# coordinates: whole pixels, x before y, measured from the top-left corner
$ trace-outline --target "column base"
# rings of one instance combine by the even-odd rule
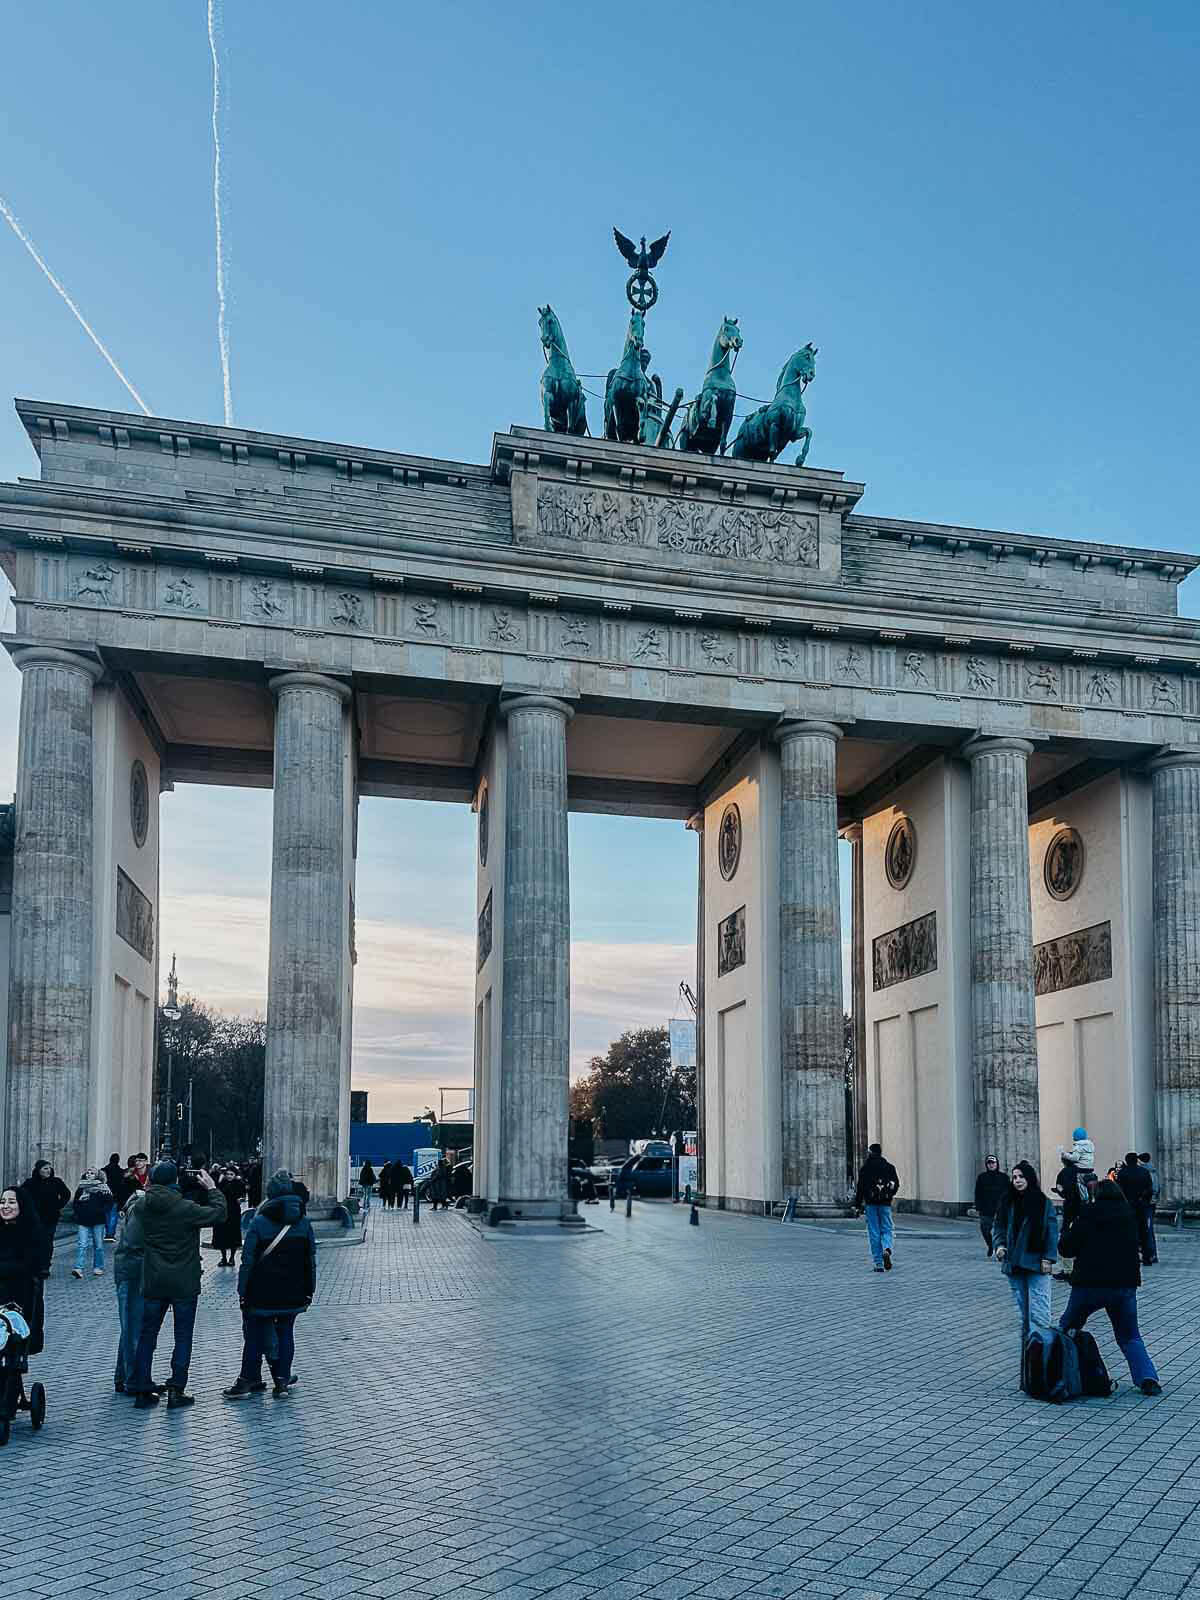
[[[572,1222],[579,1221],[575,1202],[569,1199],[552,1199],[538,1200],[501,1198],[495,1201],[487,1201],[483,1213],[488,1223],[557,1222]]]

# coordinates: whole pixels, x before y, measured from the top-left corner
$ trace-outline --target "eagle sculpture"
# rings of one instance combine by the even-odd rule
[[[645,236],[641,236],[640,247],[634,245],[633,241],[614,227],[614,236],[618,249],[635,273],[644,278],[661,260],[670,238],[670,231],[647,247]]]

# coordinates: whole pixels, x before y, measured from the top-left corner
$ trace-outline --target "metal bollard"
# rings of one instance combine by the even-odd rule
[[[692,1192],[690,1183],[688,1183],[685,1188],[685,1202],[690,1204],[692,1200]]]
[[[789,1196],[785,1203],[783,1214],[781,1218],[782,1222],[794,1221],[796,1217],[797,1202],[795,1196]]]
[[[418,1225],[420,1221],[420,1203],[419,1190],[415,1184],[413,1190],[413,1224]]]
[[[615,1211],[615,1183],[610,1176],[609,1189],[610,1212]]]
[[[689,1225],[699,1226],[699,1215],[697,1207],[693,1200],[691,1207],[689,1218]]]
[[[627,1190],[626,1199],[626,1207],[625,1214],[627,1218],[631,1218],[632,1214],[632,1202],[633,1198],[632,1187]]]

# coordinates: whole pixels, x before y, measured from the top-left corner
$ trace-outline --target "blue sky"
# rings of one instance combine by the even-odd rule
[[[580,371],[602,371],[618,355],[626,314],[611,224],[633,235],[673,230],[647,339],[668,388],[696,386],[721,317],[738,315],[746,342],[736,374],[745,394],[769,394],[785,356],[810,338],[821,347],[809,408],[813,465],[839,467],[868,484],[864,510],[992,527],[1195,550],[1192,484],[1198,360],[1196,179],[1200,14],[1193,4],[1020,3],[1002,9],[944,3],[723,7],[697,0],[638,8],[290,3],[285,7],[226,0],[221,51],[234,420],[247,426],[473,460],[486,459],[493,430],[538,419],[537,304],[553,301]],[[8,75],[0,116],[0,192],[155,412],[220,421],[211,198],[210,67],[203,0],[128,0],[107,9],[66,0],[6,16]],[[667,1010],[691,936],[694,842],[676,826],[579,818],[573,823],[576,936],[599,949],[593,1017],[578,1009],[577,1041]],[[265,925],[267,797],[184,790],[169,798],[163,928],[180,941],[180,962],[221,988],[194,945],[208,936],[198,897],[225,889],[247,901],[244,960],[223,994],[253,998]],[[470,937],[470,834],[465,813],[376,803],[363,812],[381,942],[402,965],[417,958],[388,931],[404,905],[406,938]],[[133,405],[12,233],[0,226],[0,392],[118,407]],[[371,1074],[393,1053],[409,1099],[431,1080],[418,1062],[465,1060],[467,1031],[450,996],[419,1028],[381,1004]],[[0,663],[0,788],[10,789],[15,755],[15,672]],[[37,470],[8,403],[0,413],[0,479]],[[241,841],[216,880],[203,844],[217,816]],[[620,989],[621,949],[636,942],[623,965],[644,974],[647,946],[658,952],[658,990]],[[453,897],[423,876],[432,851],[452,865]],[[616,886],[610,862],[632,851],[636,869]]]

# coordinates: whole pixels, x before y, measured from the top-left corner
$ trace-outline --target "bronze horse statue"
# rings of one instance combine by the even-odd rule
[[[699,395],[686,406],[677,441],[677,449],[712,455],[725,454],[728,431],[734,414],[736,388],[732,374],[733,362],[744,344],[735,318],[725,317],[712,346],[710,361]]]
[[[792,441],[803,440],[802,448],[795,465],[805,465],[811,441],[811,430],[804,425],[806,413],[803,398],[804,390],[815,375],[815,358],[818,348],[810,343],[792,355],[781,372],[773,401],[753,413],[744,420],[730,450],[731,457],[758,462],[773,462]]]
[[[588,434],[584,393],[568,353],[562,327],[551,306],[539,307],[540,336],[546,361],[540,385],[546,431],[581,436]]]
[[[631,315],[621,363],[607,374],[604,405],[604,436],[608,440],[635,444],[641,439],[644,409],[653,392],[641,359],[644,345],[644,315],[635,309]]]

